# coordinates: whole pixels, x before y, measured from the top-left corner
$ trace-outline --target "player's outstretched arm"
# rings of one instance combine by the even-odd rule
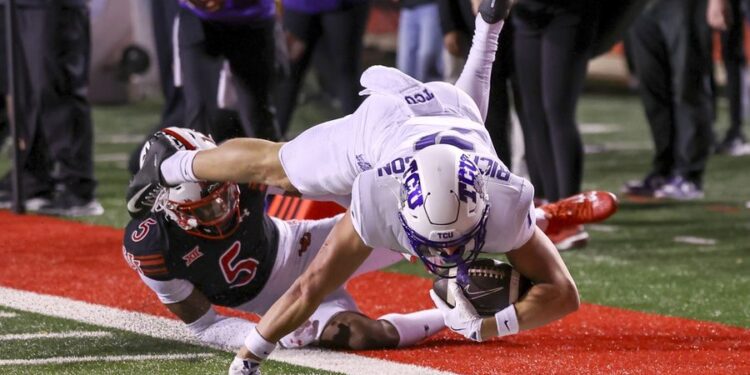
[[[257,360],[263,360],[269,355],[275,343],[284,336],[298,327],[308,319],[321,303],[325,296],[332,292],[342,285],[368,257],[372,251],[371,247],[366,246],[354,229],[351,220],[351,212],[347,211],[341,220],[336,224],[327,238],[323,246],[308,268],[287,291],[268,311],[263,317],[255,330],[245,339],[245,345],[237,354],[237,358],[249,358]]]
[[[279,159],[279,150],[284,143],[274,142],[252,138],[237,138],[226,141],[214,149],[198,151],[192,163],[192,170],[195,177],[200,180],[215,181],[231,181],[241,183],[260,183],[281,188],[287,191],[296,192],[296,190],[287,177]]]

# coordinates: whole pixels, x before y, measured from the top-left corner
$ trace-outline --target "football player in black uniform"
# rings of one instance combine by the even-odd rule
[[[211,305],[224,306],[261,315],[288,289],[314,258],[328,234],[341,216],[322,220],[286,221],[270,217],[264,212],[265,192],[261,189],[226,183],[185,183],[159,191],[152,212],[129,223],[125,231],[123,251],[125,259],[170,311],[177,315],[200,340],[211,345],[236,350],[256,325],[244,319],[220,316]],[[341,287],[325,298],[316,312],[300,327],[279,341],[283,347],[300,347],[312,344],[330,348],[353,349],[387,348],[414,344],[444,328],[443,316],[436,308],[408,314],[388,314],[374,320],[362,314],[347,291]],[[178,149],[203,149],[215,147],[214,141],[202,134],[188,129],[168,128],[162,131]],[[358,274],[381,268],[403,259],[398,253],[384,249],[376,250],[359,270]]]

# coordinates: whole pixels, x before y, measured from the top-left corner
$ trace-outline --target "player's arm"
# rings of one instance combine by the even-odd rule
[[[535,283],[522,299],[515,303],[515,308],[520,330],[526,330],[545,325],[577,310],[579,305],[579,297],[577,288],[567,268],[555,247],[539,228],[535,228],[534,234],[522,247],[506,253],[509,261],[517,271]],[[497,332],[496,319],[485,319],[489,333]],[[485,328],[483,324],[483,333]]]
[[[480,316],[455,282],[448,283],[448,291],[455,299],[455,307],[449,307],[434,291],[430,291],[432,298],[436,305],[443,313],[446,326],[474,341],[483,341],[492,337],[509,335],[544,325],[560,318],[576,310],[579,304],[577,289],[568,271],[551,242],[538,228],[534,226],[534,231],[528,241],[517,249],[507,253],[508,258],[518,272],[535,282],[524,298],[489,317]]]
[[[257,327],[257,331],[248,336],[243,347],[237,354],[237,358],[251,358],[257,360],[265,359],[273,348],[274,343],[306,321],[318,307],[326,295],[332,292],[342,285],[366,259],[373,249],[364,244],[352,225],[351,212],[349,210],[334,227],[320,250],[308,268],[276,303],[264,315]],[[258,352],[258,348],[262,348],[266,353]]]
[[[244,337],[253,330],[255,324],[244,319],[233,317],[226,317],[216,313],[207,297],[197,289],[193,289],[186,298],[177,302],[171,302],[164,290],[168,288],[168,284],[189,283],[184,280],[172,280],[161,284],[165,286],[159,295],[166,307],[186,324],[186,328],[199,340],[206,344],[223,349],[236,350],[243,345]],[[152,286],[156,283],[151,279],[148,286]]]
[[[240,183],[261,183],[267,185],[280,187],[287,191],[296,192],[296,188],[291,184],[281,164],[279,157],[279,151],[283,143],[251,138],[236,138],[227,141],[212,149],[199,151],[195,156],[192,163],[192,170],[196,179],[211,181],[232,181]]]

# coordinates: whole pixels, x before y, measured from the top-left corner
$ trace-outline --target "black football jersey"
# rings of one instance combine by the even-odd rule
[[[164,281],[174,279],[184,279],[189,281],[215,305],[235,307],[253,299],[262,289],[270,275],[277,255],[278,239],[278,230],[264,210],[265,193],[245,187],[240,187],[240,205],[241,221],[237,230],[225,239],[207,239],[188,234],[162,213],[152,213],[144,219],[131,220],[125,229],[123,247],[124,255],[129,264],[148,278]]]

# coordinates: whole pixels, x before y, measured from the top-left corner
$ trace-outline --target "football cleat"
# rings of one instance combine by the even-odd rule
[[[147,141],[141,156],[141,168],[131,179],[126,192],[127,209],[132,218],[141,218],[145,217],[154,205],[156,199],[165,183],[163,183],[160,168],[162,162],[174,154],[178,149],[167,137],[164,133],[158,132]]]
[[[484,21],[490,24],[493,24],[503,20],[508,16],[510,10],[515,2],[515,0],[483,0],[479,7],[479,12]]]
[[[548,235],[556,234],[562,230],[588,223],[603,221],[609,217],[617,211],[618,203],[616,196],[612,193],[601,191],[591,191],[580,193],[553,203],[540,206],[539,208],[543,210],[548,221],[548,225],[545,231]]]

